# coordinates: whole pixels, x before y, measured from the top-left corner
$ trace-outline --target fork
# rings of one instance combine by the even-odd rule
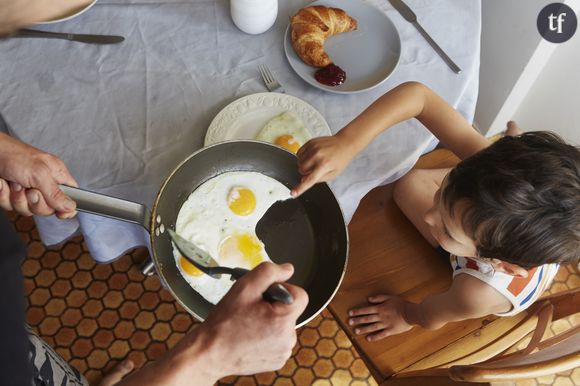
[[[262,64],[258,67],[263,80],[267,88],[271,92],[276,92],[285,93],[284,89],[281,85],[274,77],[272,73],[266,65]]]

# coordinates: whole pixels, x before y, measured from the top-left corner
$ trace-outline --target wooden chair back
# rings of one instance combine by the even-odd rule
[[[492,337],[482,346],[480,340],[474,344],[472,336],[465,337],[425,359],[421,365],[416,363],[415,368],[424,367],[416,371],[411,368],[394,376],[398,378],[411,378],[435,376],[463,382],[487,382],[508,381],[546,376],[580,367],[580,324],[551,337],[547,337],[546,332],[551,323],[568,316],[580,313],[580,287],[558,293],[541,299],[534,306],[522,313],[512,317],[500,318],[481,329],[477,335]],[[524,337],[530,335],[529,341],[524,347],[520,347]],[[456,354],[463,351],[460,356]]]

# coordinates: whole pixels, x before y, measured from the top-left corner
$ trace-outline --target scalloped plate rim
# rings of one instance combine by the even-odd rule
[[[332,135],[330,128],[322,114],[311,105],[305,101],[297,97],[285,94],[270,92],[260,92],[241,97],[231,102],[218,112],[208,127],[204,140],[204,146],[205,146],[229,140],[235,140],[250,139],[255,140],[255,138],[224,138],[223,133],[227,133],[227,129],[222,126],[227,123],[222,123],[226,114],[231,113],[232,119],[243,114],[247,114],[250,110],[243,111],[239,113],[234,111],[237,107],[247,101],[257,100],[262,97],[266,99],[282,98],[297,106],[301,105],[313,115],[321,129],[315,131],[308,126],[313,122],[305,122],[302,116],[299,117],[311,133],[313,138],[326,135]]]

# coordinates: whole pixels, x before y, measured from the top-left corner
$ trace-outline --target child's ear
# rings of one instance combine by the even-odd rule
[[[498,269],[509,275],[517,277],[526,278],[528,275],[528,271],[520,266],[519,265],[506,262],[500,262],[496,267],[496,269]]]

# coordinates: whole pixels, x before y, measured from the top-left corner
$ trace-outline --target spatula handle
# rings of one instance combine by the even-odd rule
[[[292,294],[280,283],[274,283],[264,292],[263,296],[264,300],[271,303],[276,302],[280,302],[286,304],[292,304],[294,300]],[[242,268],[233,268],[230,274],[232,279],[236,280],[244,275],[250,271]]]
[[[280,283],[274,283],[269,287],[263,295],[263,298],[267,301],[271,303],[276,302],[280,302],[286,304],[292,304],[294,300],[292,294]]]

